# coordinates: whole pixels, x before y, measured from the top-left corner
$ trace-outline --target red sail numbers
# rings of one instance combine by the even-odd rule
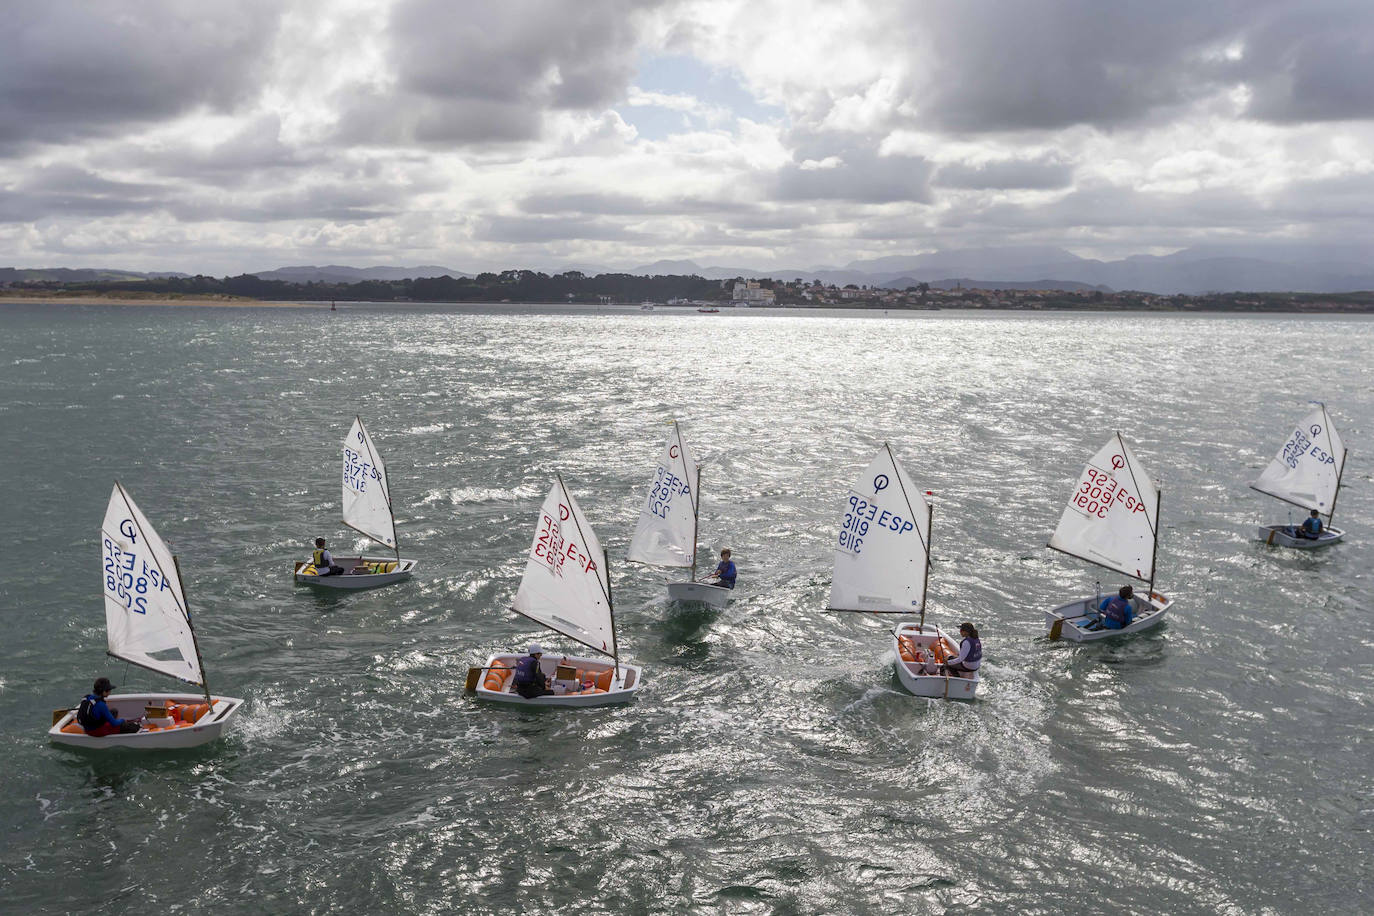
[[[1144,502],[1131,492],[1129,483],[1116,479],[1114,474],[1126,465],[1123,455],[1117,454],[1111,457],[1112,471],[1101,470],[1090,465],[1086,467],[1078,489],[1073,498],[1073,505],[1090,517],[1105,519],[1113,508],[1119,507],[1128,512],[1146,512]]]
[[[533,557],[544,564],[554,576],[562,576],[565,565],[570,562],[583,573],[594,573],[598,568],[596,562],[577,541],[564,537],[560,521],[554,519],[546,513],[541,514],[533,550]],[[567,505],[559,504],[559,515],[565,521],[571,514]]]

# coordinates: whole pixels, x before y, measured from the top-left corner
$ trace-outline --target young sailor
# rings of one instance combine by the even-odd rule
[[[945,663],[944,667],[947,674],[965,677],[974,673],[981,666],[982,654],[981,642],[976,629],[971,622],[963,622],[959,628],[961,641],[959,654]]]
[[[1123,629],[1133,621],[1135,615],[1132,601],[1133,589],[1131,585],[1125,585],[1119,590],[1118,595],[1103,599],[1099,606],[1101,627],[1105,629]]]
[[[707,579],[716,579],[715,584],[731,589],[735,587],[737,575],[736,565],[731,559],[731,550],[723,549],[720,554],[721,560],[713,573]]]
[[[1318,510],[1314,509],[1310,511],[1310,516],[1298,527],[1293,530],[1293,536],[1317,540],[1320,536],[1323,528],[1323,524],[1320,518],[1320,514]]]
[[[121,719],[114,716],[105,700],[115,687],[107,677],[100,677],[94,683],[92,693],[85,696],[78,707],[76,719],[89,736],[100,737],[124,733],[135,733],[141,730],[137,721]]]
[[[541,669],[540,661],[543,651],[541,646],[536,643],[530,645],[527,655],[517,661],[513,677],[513,683],[517,693],[528,700],[553,693],[548,684],[548,679]]]
[[[322,536],[315,539],[315,549],[313,553],[313,563],[319,576],[339,575],[344,573],[344,567],[335,564],[331,553],[326,548],[326,541]]]

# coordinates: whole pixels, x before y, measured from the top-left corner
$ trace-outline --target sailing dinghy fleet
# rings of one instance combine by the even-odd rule
[[[358,416],[342,444],[343,459],[342,490],[343,524],[395,551],[393,556],[335,557],[336,562],[346,570],[341,574],[330,575],[316,568],[316,558],[295,563],[293,572],[296,583],[334,589],[359,590],[387,585],[409,579],[417,561],[401,558],[397,539],[394,513],[385,464]]]
[[[1348,453],[1323,404],[1318,403],[1317,408],[1305,416],[1251,487],[1260,492],[1327,517],[1327,522],[1315,537],[1305,535],[1301,528],[1292,524],[1259,526],[1258,537],[1267,544],[1307,550],[1333,545],[1343,539],[1345,532],[1330,526]]]
[[[78,709],[55,710],[49,736],[55,744],[81,748],[187,748],[213,741],[233,722],[244,701],[210,693],[178,562],[124,488],[116,482],[100,529],[108,655],[199,688],[199,692],[133,693],[108,697],[115,717],[140,720],[140,730],[95,737],[78,720]],[[540,508],[524,572],[510,610],[596,653],[592,655],[546,654],[536,659],[550,692],[526,698],[513,683],[521,652],[497,652],[469,671],[467,686],[482,701],[557,708],[603,706],[631,701],[643,685],[643,668],[622,659],[616,629],[607,552],[559,475]],[[974,699],[979,688],[979,670],[951,675],[944,663],[960,651],[949,634],[926,621],[933,521],[932,505],[885,444],[846,493],[838,534],[827,610],[905,616],[891,632],[897,680],[908,693],[927,698]],[[1174,601],[1155,590],[1162,493],[1121,434],[1116,432],[1085,464],[1047,546],[1146,585],[1145,594],[1129,597],[1134,619],[1118,630],[1104,627],[1102,589],[1045,612],[1048,637],[1083,643],[1137,633],[1162,623]],[[700,467],[674,421],[627,551],[629,562],[691,570],[689,580],[667,582],[669,599],[725,607],[732,590],[695,579],[700,507]],[[1262,525],[1258,536],[1267,544],[1307,549],[1338,543],[1345,533],[1330,526],[1348,453],[1322,403],[1300,422],[1252,488],[1327,517],[1319,537],[1306,536],[1291,525]],[[344,575],[321,576],[311,560],[294,564],[294,580],[326,588],[360,589],[408,579],[416,563],[400,556],[385,465],[359,417],[343,443],[343,523],[394,551],[391,557],[360,556]]]
[[[696,576],[700,499],[700,465],[695,461],[678,424],[674,421],[641,511],[627,554],[627,561],[662,567],[691,569],[691,578],[686,581],[668,581],[667,587],[669,602],[702,602],[715,609],[725,608],[734,589],[698,580]]]

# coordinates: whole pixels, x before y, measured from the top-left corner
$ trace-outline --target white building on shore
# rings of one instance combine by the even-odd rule
[[[737,280],[734,284],[732,292],[733,304],[737,307],[747,307],[755,305],[772,305],[775,301],[774,290],[761,287],[757,281],[749,280],[745,281]]]

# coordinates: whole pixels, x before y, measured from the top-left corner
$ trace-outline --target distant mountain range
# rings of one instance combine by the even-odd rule
[[[818,280],[830,284],[904,288],[926,282],[935,287],[1083,290],[1132,290],[1166,295],[1220,292],[1296,292],[1335,293],[1374,289],[1374,243],[1342,245],[1288,244],[1196,246],[1163,256],[1139,255],[1110,261],[1082,258],[1058,247],[1024,246],[963,249],[852,261],[842,267],[827,266],[767,268],[704,266],[689,260],[663,260],[626,270],[584,264],[528,267],[550,274],[578,270],[586,274],[625,273],[642,276],[695,275],[708,279],[759,278]],[[433,277],[472,278],[474,274],[439,265],[356,267],[330,265],[285,267],[254,273],[261,279],[305,283],[354,283],[366,280],[393,281]],[[189,276],[178,272],[145,273],[110,269],[30,269],[0,268],[0,284],[25,280],[72,282]]]
[[[420,278],[433,278],[447,275],[453,278],[472,278],[474,274],[460,271],[447,267],[430,265],[411,267],[376,267],[358,268],[336,265],[320,266],[285,267],[267,271],[258,271],[253,274],[263,280],[274,280],[298,283],[320,282],[329,283],[355,283],[367,280],[392,281]]]
[[[136,281],[152,278],[185,277],[190,275],[177,272],[141,272],[104,268],[88,269],[53,268],[30,269],[26,268],[0,268],[0,285],[17,282],[53,282],[68,283]]]
[[[1343,292],[1374,289],[1374,249],[1351,246],[1274,245],[1241,247],[1207,246],[1190,248],[1165,256],[1139,255],[1113,261],[1081,258],[1061,248],[1036,246],[966,249],[853,261],[842,267],[783,268],[701,267],[690,261],[660,261],[632,269],[634,274],[694,273],[709,279],[727,279],[732,277],[818,280],[842,286],[848,284],[903,288],[923,282],[942,287],[957,282],[966,287],[1131,290],[1161,294],[1202,294],[1212,292],[1290,291],[1299,292]]]

